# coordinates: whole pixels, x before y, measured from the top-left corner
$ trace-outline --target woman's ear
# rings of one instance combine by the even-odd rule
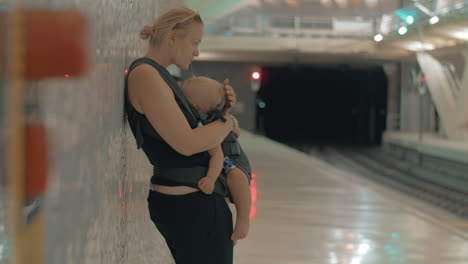
[[[176,38],[176,32],[175,30],[171,30],[170,32],[169,30],[168,43],[170,47],[174,46]]]

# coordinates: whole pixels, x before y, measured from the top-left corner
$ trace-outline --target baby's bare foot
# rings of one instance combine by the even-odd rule
[[[247,235],[249,231],[249,227],[250,225],[248,216],[246,219],[236,219],[236,223],[235,226],[231,239],[235,241],[237,240],[244,239]]]

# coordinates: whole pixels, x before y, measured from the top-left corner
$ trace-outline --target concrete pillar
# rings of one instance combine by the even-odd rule
[[[410,63],[401,63],[401,84],[400,107],[400,130],[403,132],[419,132],[419,119],[420,115],[419,98],[418,90],[414,87],[411,81],[411,70],[414,65]]]
[[[400,86],[400,81],[401,77],[399,64],[395,63],[388,63],[383,65],[383,69],[387,77],[388,96],[387,97],[387,131],[396,131],[400,129],[400,91],[401,87]]]

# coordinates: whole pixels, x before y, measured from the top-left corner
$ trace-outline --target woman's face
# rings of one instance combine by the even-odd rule
[[[202,40],[203,32],[203,25],[198,23],[193,23],[184,30],[177,35],[176,35],[174,43],[174,64],[182,69],[188,69],[189,65],[191,64],[193,59],[199,55],[198,47]]]

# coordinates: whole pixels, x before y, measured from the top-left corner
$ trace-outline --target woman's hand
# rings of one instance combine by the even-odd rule
[[[227,113],[233,108],[236,103],[236,94],[233,89],[229,84],[229,79],[225,79],[223,84],[224,88],[226,102],[224,110],[225,113]]]

